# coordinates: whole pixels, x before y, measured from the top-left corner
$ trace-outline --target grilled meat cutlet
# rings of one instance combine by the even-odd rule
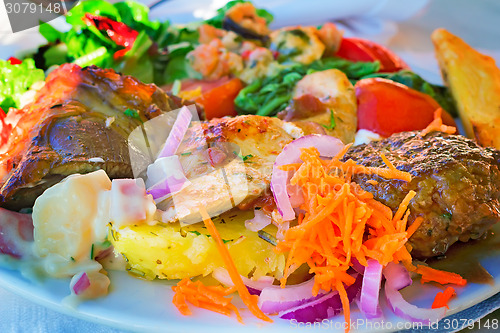
[[[66,64],[53,71],[48,77],[44,87],[36,94],[35,101],[19,112],[21,117],[14,128],[7,143],[0,147],[0,206],[11,209],[18,209],[32,206],[35,200],[44,190],[70,174],[91,172],[103,168],[111,178],[133,178],[127,139],[131,131],[146,121],[166,112],[181,107],[180,100],[169,96],[153,84],[144,84],[129,76],[123,76],[109,69],[101,69],[94,66],[82,68],[73,64]]]
[[[385,167],[380,155],[382,152],[398,170],[409,172],[412,176],[412,181],[388,180],[375,175],[356,175],[353,179],[364,189],[371,193],[379,200],[396,211],[400,203],[410,190],[417,192],[409,205],[411,213],[409,221],[413,221],[419,215],[425,220],[409,241],[413,249],[411,254],[417,258],[435,257],[444,254],[451,245],[458,241],[464,242],[482,237],[491,226],[500,221],[500,152],[491,148],[482,148],[473,141],[463,136],[434,132],[422,137],[420,132],[402,132],[380,141],[351,148],[344,158],[351,159],[365,166]],[[377,185],[366,183],[369,178],[378,181]]]

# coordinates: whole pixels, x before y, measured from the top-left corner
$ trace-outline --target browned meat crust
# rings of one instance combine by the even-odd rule
[[[499,169],[500,159],[500,152],[491,148],[482,148],[473,141],[462,136],[433,132],[422,138],[419,132],[404,132],[393,135],[385,140],[351,148],[344,159],[352,159],[366,166],[385,166],[379,154],[384,154],[398,169],[411,173],[413,178],[411,182],[384,179],[377,176],[358,175],[355,179],[364,189],[374,194],[376,198],[390,207],[395,211],[409,190],[414,190],[417,194],[410,204],[411,215],[409,220],[413,221],[417,216],[422,216],[425,220],[408,242],[413,246],[412,255],[417,258],[433,257],[444,254],[450,245],[458,241],[466,242],[470,239],[479,239],[494,224],[500,220],[500,173]],[[368,178],[374,179],[379,183],[376,185],[365,183]]]

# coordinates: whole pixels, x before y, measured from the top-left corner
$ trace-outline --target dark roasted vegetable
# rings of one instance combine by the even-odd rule
[[[263,43],[263,44],[267,44],[269,41],[269,37],[266,35],[262,35],[255,32],[242,26],[235,22],[229,17],[225,17],[223,21],[222,28],[226,30],[232,31],[236,33],[242,37],[246,39],[257,40]]]

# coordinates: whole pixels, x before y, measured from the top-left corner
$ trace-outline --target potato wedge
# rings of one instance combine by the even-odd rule
[[[450,88],[457,105],[467,136],[475,139],[480,145],[494,147],[500,150],[500,70],[496,65],[494,59],[478,52],[458,37],[443,29],[436,29],[431,37],[435,47],[436,55],[445,82]]]

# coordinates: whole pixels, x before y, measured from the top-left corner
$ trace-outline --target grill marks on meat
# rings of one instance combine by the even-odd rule
[[[433,132],[422,138],[419,132],[404,132],[393,135],[384,140],[354,147],[346,154],[345,159],[352,159],[364,166],[385,167],[379,153],[383,153],[398,169],[412,174],[413,180],[408,183],[396,180],[387,180],[377,176],[357,175],[353,178],[366,190],[374,194],[375,198],[387,205],[395,211],[399,204],[411,189],[418,193],[409,205],[411,213],[409,221],[413,221],[418,216],[422,216],[425,220],[409,241],[413,249],[412,254],[416,259],[443,255],[454,242],[481,238],[491,226],[500,220],[500,170],[500,152],[490,148],[482,148],[473,141],[462,136]],[[379,183],[376,185],[365,183],[369,179],[374,179]]]
[[[133,177],[130,161],[127,140],[129,134],[134,128],[166,111],[172,110],[182,106],[180,102],[170,97],[153,84],[144,84],[129,76],[123,76],[111,70],[101,69],[94,66],[83,68],[73,64],[67,64],[58,68],[48,76],[45,86],[37,94],[34,102],[21,111],[22,117],[13,131],[6,145],[0,148],[0,206],[15,209],[32,206],[35,200],[44,190],[70,174],[91,172],[103,168],[111,178],[124,178]],[[131,116],[124,113],[128,109],[132,112]]]

